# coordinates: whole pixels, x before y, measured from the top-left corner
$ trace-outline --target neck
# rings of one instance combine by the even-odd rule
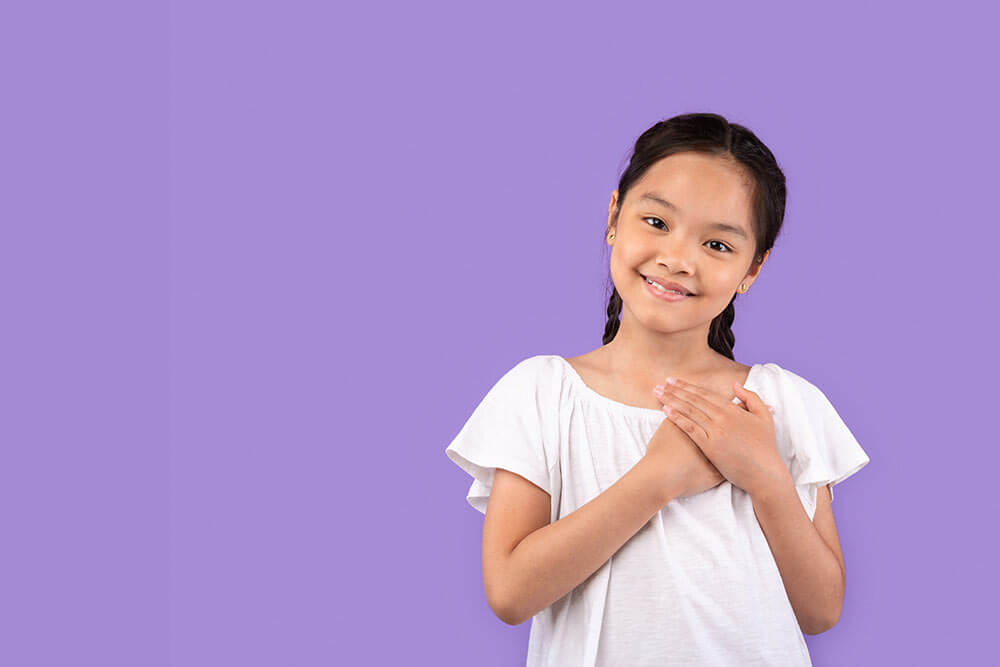
[[[613,340],[599,349],[606,366],[617,375],[633,377],[640,380],[659,378],[658,383],[665,376],[696,377],[719,367],[725,357],[713,349],[707,344],[709,323],[690,330],[664,333],[649,331],[623,314],[621,325]]]

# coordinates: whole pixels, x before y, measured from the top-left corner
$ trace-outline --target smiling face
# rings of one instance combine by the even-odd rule
[[[646,329],[663,333],[694,329],[704,330],[706,339],[710,322],[724,310],[742,283],[749,289],[760,268],[752,261],[755,246],[749,185],[735,163],[716,156],[686,152],[669,156],[652,165],[628,190],[624,201],[618,203],[616,190],[609,211],[609,232],[614,232],[610,265],[612,279],[623,301],[622,326],[626,327],[626,318],[634,318]],[[694,295],[682,298],[660,297],[642,276],[678,283]]]

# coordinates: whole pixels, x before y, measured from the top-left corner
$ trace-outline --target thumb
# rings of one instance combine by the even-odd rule
[[[766,410],[770,414],[774,414],[774,409],[772,406],[765,404],[758,394],[747,389],[738,383],[734,382],[733,386],[737,396],[750,412],[757,413],[762,413]]]

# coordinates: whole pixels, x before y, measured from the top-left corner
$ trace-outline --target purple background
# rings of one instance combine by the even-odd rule
[[[844,612],[834,630],[806,638],[816,665],[961,664],[984,660],[994,635],[996,471],[995,305],[998,280],[996,22],[984,3],[783,5],[666,3],[544,4],[248,2],[5,3],[0,17],[3,117],[0,153],[3,299],[0,662],[5,665],[523,665],[530,625],[506,626],[487,608],[480,576],[482,516],[464,501],[471,480],[443,452],[493,382],[518,361],[534,354],[580,355],[602,343],[608,257],[603,239],[607,203],[636,136],[657,120],[690,111],[714,111],[753,130],[774,151],[789,181],[785,228],[752,291],[738,300],[735,355],[743,364],[774,361],[821,386],[869,454],[872,464],[836,489],[835,511],[849,575]]]

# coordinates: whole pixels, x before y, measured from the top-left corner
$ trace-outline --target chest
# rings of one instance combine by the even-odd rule
[[[598,369],[582,366],[578,372],[586,384],[600,394],[620,403],[657,410],[661,409],[663,404],[653,393],[654,385],[665,383],[665,376],[647,381],[646,386],[633,380],[629,381]],[[718,371],[710,375],[694,377],[681,377],[681,379],[705,389],[731,402],[737,396],[732,383],[745,384],[750,368],[738,364],[737,367]]]

